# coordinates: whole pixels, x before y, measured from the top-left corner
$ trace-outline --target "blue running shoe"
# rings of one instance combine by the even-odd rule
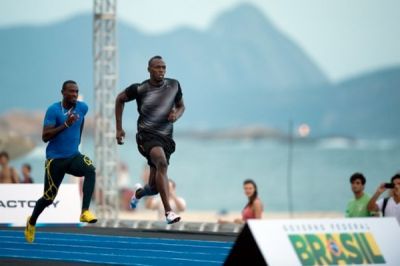
[[[134,189],[135,187],[134,191],[135,191],[131,199],[130,204],[131,208],[134,209],[136,208],[139,202],[139,199],[136,198],[136,193],[139,189],[143,189],[142,185],[138,183],[136,185],[135,183]]]

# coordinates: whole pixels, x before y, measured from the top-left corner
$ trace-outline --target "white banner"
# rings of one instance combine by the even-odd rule
[[[7,224],[11,226],[25,226],[27,217],[31,215],[36,202],[43,194],[44,188],[44,184],[0,184],[0,224]],[[79,223],[79,218],[81,210],[81,199],[78,184],[61,184],[54,202],[43,211],[37,222],[39,224],[55,224],[59,223],[64,224],[75,224]]]
[[[248,224],[251,232],[262,254],[268,265],[276,265],[280,266],[287,265],[352,265],[356,264],[361,265],[391,265],[396,266],[400,265],[400,254],[399,250],[400,228],[396,218],[351,218],[347,219],[275,220],[266,221],[264,220],[250,220]]]

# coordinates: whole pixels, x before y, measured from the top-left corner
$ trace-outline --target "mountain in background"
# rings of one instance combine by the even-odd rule
[[[335,85],[330,83],[326,76],[298,45],[278,30],[260,11],[247,3],[221,14],[206,31],[183,28],[161,35],[148,35],[122,22],[118,24],[119,66],[119,86],[120,90],[135,82],[147,79],[147,60],[158,53],[163,56],[167,64],[167,76],[177,78],[181,83],[187,108],[178,128],[223,128],[259,124],[285,130],[290,119],[296,123],[310,123],[314,135],[336,133],[360,136],[367,136],[362,129],[367,129],[371,118],[386,117],[394,110],[378,101],[394,101],[396,94],[398,68],[391,69],[394,82],[389,80],[385,71],[379,72]],[[0,62],[0,87],[1,91],[0,114],[11,109],[44,110],[53,102],[61,98],[60,90],[63,80],[74,79],[79,83],[80,92],[93,110],[92,15],[86,14],[55,24],[37,27],[29,26],[0,29]],[[374,130],[378,136],[389,136],[398,134],[400,126],[392,125],[396,117],[389,122],[381,121]],[[133,128],[135,124],[135,105],[128,105],[126,116]],[[356,99],[361,103],[352,110],[353,95],[364,94]],[[370,79],[375,80],[375,88],[370,88]],[[382,92],[380,99],[373,93]],[[369,104],[363,112],[363,103]]]
[[[335,132],[341,134],[348,134],[353,131],[353,135],[358,135],[375,138],[382,136],[399,138],[400,132],[400,118],[399,114],[400,84],[400,66],[397,66],[367,73],[347,80],[337,84],[327,96],[328,96],[326,109],[322,125],[324,132]]]

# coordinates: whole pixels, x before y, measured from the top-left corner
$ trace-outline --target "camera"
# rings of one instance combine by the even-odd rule
[[[386,189],[393,189],[394,188],[394,184],[392,183],[385,183],[384,186]]]

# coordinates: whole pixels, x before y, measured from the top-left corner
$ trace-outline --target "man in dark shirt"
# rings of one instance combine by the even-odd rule
[[[161,56],[153,56],[148,63],[148,70],[150,74],[150,79],[144,81],[140,84],[136,83],[131,85],[119,94],[116,99],[115,109],[116,123],[116,135],[117,143],[122,145],[124,141],[125,133],[122,127],[122,116],[125,103],[136,99],[139,116],[137,123],[137,130],[136,139],[139,151],[147,160],[150,167],[150,171],[149,182],[143,187],[137,186],[131,201],[131,207],[136,208],[139,199],[145,196],[160,194],[164,207],[167,223],[171,224],[179,221],[180,217],[171,210],[168,197],[169,193],[167,170],[170,156],[175,150],[175,143],[173,139],[173,124],[183,113],[185,109],[180,85],[178,81],[173,79],[165,78],[166,66]]]

